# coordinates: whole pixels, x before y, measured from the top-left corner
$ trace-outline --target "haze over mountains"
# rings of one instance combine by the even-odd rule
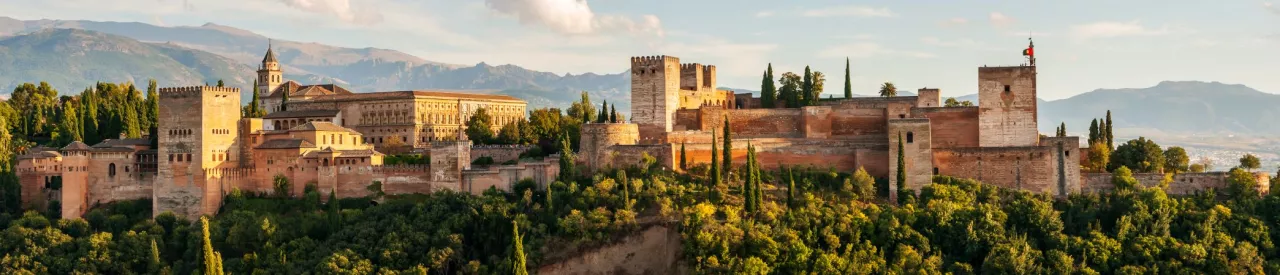
[[[65,94],[76,93],[98,81],[141,83],[154,77],[163,86],[199,85],[224,80],[229,85],[248,89],[269,41],[267,37],[245,30],[213,24],[194,27],[164,27],[142,23],[47,20],[18,20],[0,16],[0,94],[6,94],[19,84],[32,81],[47,81]],[[481,62],[474,65],[445,64],[393,50],[369,48],[356,49],[275,39],[270,42],[285,69],[286,78],[304,83],[337,83],[357,92],[420,89],[468,90],[475,92],[507,94],[528,100],[533,108],[548,106],[563,108],[579,98],[579,91],[590,91],[593,100],[606,99],[623,111],[630,110],[629,79],[624,57],[617,58],[619,73],[564,75],[530,70],[514,65],[491,65]],[[1208,133],[1228,133],[1258,135],[1280,135],[1280,95],[1261,92],[1242,85],[1211,82],[1166,82],[1148,88],[1128,89],[1100,89],[1061,100],[1041,101],[1040,123],[1042,132],[1050,133],[1064,120],[1072,134],[1084,134],[1090,119],[1103,116],[1108,109],[1114,110],[1117,127],[1173,134]],[[827,89],[841,89],[840,79],[831,79]],[[977,102],[975,94],[956,98]],[[731,90],[758,93],[755,88]]]

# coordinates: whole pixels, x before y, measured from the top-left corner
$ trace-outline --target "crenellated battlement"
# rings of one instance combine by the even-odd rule
[[[205,93],[214,93],[224,95],[240,93],[240,89],[231,87],[201,86],[189,86],[187,87],[171,87],[161,88],[157,91],[161,97],[175,98],[192,97],[199,96]]]
[[[682,74],[688,74],[701,73],[704,69],[704,65],[699,63],[681,63],[680,66]]]
[[[429,165],[421,164],[405,164],[403,165],[392,165],[372,166],[372,171],[375,173],[398,172],[420,172],[425,173],[429,167]]]
[[[660,55],[662,56],[653,56],[631,57],[631,65],[633,69],[640,68],[645,68],[660,67],[664,66],[669,63],[679,63],[679,57]]]

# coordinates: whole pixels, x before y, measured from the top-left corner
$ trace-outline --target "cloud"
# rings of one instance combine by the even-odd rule
[[[1006,34],[1010,36],[1023,37],[1025,37],[1030,36],[1034,38],[1035,37],[1049,37],[1054,35],[1051,33],[1040,32],[1028,31],[1016,31],[1014,32],[1010,32]]]
[[[803,16],[808,17],[827,17],[844,16],[867,17],[895,17],[898,15],[887,8],[876,8],[861,6],[841,6],[839,7],[832,7],[820,9],[809,10],[802,13]]]
[[[969,20],[965,18],[956,17],[958,18],[953,18],[940,22],[940,26],[941,25],[945,27],[952,26],[956,26],[967,25],[969,22]]]
[[[771,11],[760,11],[755,14],[755,17],[759,18],[770,17],[774,15],[775,13]]]
[[[1071,26],[1070,33],[1073,38],[1080,40],[1084,40],[1102,38],[1126,37],[1137,36],[1152,36],[1163,35],[1171,33],[1167,26],[1159,29],[1152,29],[1141,25],[1137,20],[1127,22],[1107,21]]]
[[[1263,2],[1262,5],[1263,7],[1274,14],[1279,15],[1280,15],[1280,7],[1277,6],[1270,2]]]
[[[877,43],[869,42],[855,42],[847,44],[829,47],[819,52],[820,57],[830,58],[845,57],[859,59],[877,57],[902,57],[919,58],[923,59],[937,57],[931,53],[887,48]]]
[[[485,0],[486,6],[496,12],[513,16],[523,24],[530,25],[540,25],[563,34],[593,34],[614,31],[625,31],[635,34],[643,34],[663,36],[663,32],[660,20],[654,15],[644,15],[638,20],[616,15],[598,15],[589,6],[586,0]]]
[[[716,65],[718,76],[722,79],[720,83],[725,83],[725,79],[759,77],[761,71],[769,61],[768,56],[778,48],[778,44],[766,43],[748,43],[736,42],[720,38],[698,38],[688,42],[668,42],[656,48],[656,52],[667,53],[675,56],[682,57],[681,62],[686,63],[698,63]]]
[[[1010,25],[1015,22],[1015,19],[1004,14],[999,12],[991,12],[988,17],[989,20],[992,26],[999,27],[1005,27]]]
[[[957,48],[974,48],[980,46],[981,44],[975,40],[966,38],[962,39],[950,40],[943,40],[936,37],[924,37],[920,40],[926,44],[935,46]]]
[[[362,6],[358,4],[353,6],[350,0],[278,0],[287,6],[306,12],[316,13],[336,16],[340,20],[345,22],[366,25],[381,23],[383,20],[383,15],[371,9],[361,8]]]

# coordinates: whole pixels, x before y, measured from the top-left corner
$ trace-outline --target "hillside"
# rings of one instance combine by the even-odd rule
[[[1170,133],[1208,133],[1270,135],[1280,134],[1280,104],[1280,95],[1261,92],[1243,85],[1214,82],[1182,81],[1166,81],[1149,88],[1125,89],[1100,89],[1068,98],[1045,103],[1041,108],[1041,131],[1051,130],[1058,122],[1065,121],[1069,126],[1086,127],[1092,118],[1105,116],[1106,110],[1112,110],[1116,128],[1155,131]]]
[[[600,96],[611,102],[629,103],[629,77],[628,73],[604,74],[558,75],[554,73],[535,71],[512,65],[493,66],[482,62],[472,66],[440,63],[394,50],[371,48],[348,48],[312,43],[273,39],[245,30],[210,23],[200,26],[165,27],[135,22],[103,22],[76,20],[22,20],[0,17],[0,37],[22,35],[52,28],[71,28],[88,30],[131,38],[139,41],[165,43],[206,52],[232,60],[248,67],[243,72],[251,77],[270,41],[286,71],[287,78],[305,83],[338,83],[356,91],[375,91],[421,89],[474,90],[494,90],[523,98],[528,97],[535,107],[566,105],[577,98],[580,91],[591,91],[595,100]],[[0,89],[11,90],[13,85],[0,85]],[[629,105],[618,105],[619,109],[629,110]],[[52,68],[58,68],[52,64],[45,64]]]
[[[124,37],[91,31],[68,29],[46,29],[34,33],[0,39],[0,88],[10,92],[14,86],[25,82],[46,81],[65,94],[78,92],[98,81],[143,83],[149,79],[155,79],[163,86],[198,85],[224,79],[228,85],[248,87],[253,79],[248,67],[226,58],[200,51],[183,48],[175,45],[143,43]]]

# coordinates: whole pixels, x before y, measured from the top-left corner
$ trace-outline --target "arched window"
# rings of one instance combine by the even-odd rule
[[[323,159],[323,165],[321,166],[329,166],[329,160],[327,159]]]
[[[906,138],[906,142],[909,143],[913,143],[914,141],[914,133],[912,132],[908,132]]]
[[[116,167],[114,163],[110,163],[108,167],[108,176],[110,177],[114,177],[116,174]]]
[[[935,167],[933,169],[933,175],[937,175],[941,174],[939,172],[939,168]]]

